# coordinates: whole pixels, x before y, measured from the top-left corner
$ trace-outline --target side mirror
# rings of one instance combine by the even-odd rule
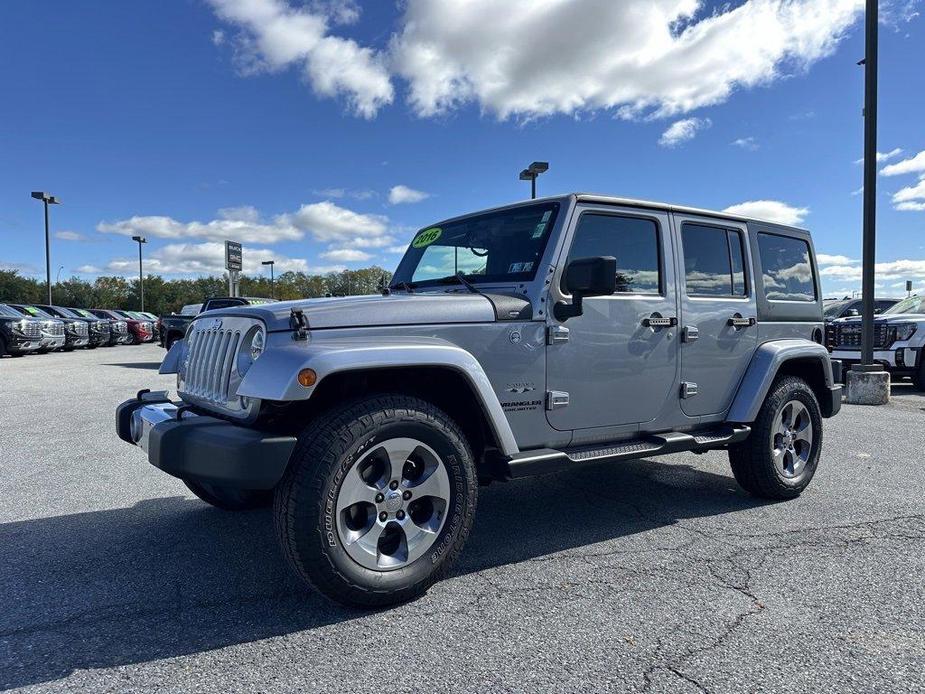
[[[881,308],[875,308],[874,313],[876,315],[878,315],[882,313],[883,309]]]
[[[584,297],[612,295],[616,289],[616,258],[612,256],[602,256],[600,257],[589,257],[572,260],[565,268],[565,288],[573,297],[571,303],[559,302],[554,306],[554,315],[559,321],[564,321],[571,317],[576,317],[583,313],[582,301]]]
[[[856,309],[853,308],[846,311],[845,316],[848,317],[856,317],[860,315],[860,312]]]

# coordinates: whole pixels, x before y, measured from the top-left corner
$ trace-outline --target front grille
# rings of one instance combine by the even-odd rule
[[[50,336],[57,337],[64,336],[65,332],[65,328],[63,323],[57,322],[47,322],[45,325],[45,332]]]
[[[861,334],[862,328],[861,324],[852,322],[844,324],[830,324],[826,330],[826,345],[833,349],[861,349]],[[874,349],[887,349],[892,342],[889,327],[886,323],[874,324]]]
[[[246,416],[257,403],[253,401],[242,403],[236,393],[241,380],[236,367],[236,357],[243,338],[258,322],[252,319],[236,317],[223,317],[222,319],[206,318],[195,322],[187,337],[187,353],[182,367],[178,391],[184,401],[236,417]]]
[[[41,324],[35,321],[27,321],[21,331],[25,337],[32,339],[39,338],[41,337],[42,328]]]
[[[79,338],[87,337],[89,334],[89,329],[87,323],[83,322],[75,322],[69,324],[70,330],[73,334]]]
[[[112,325],[113,331],[118,334],[122,334],[122,335],[126,334],[128,329],[127,324],[123,323],[116,323]]]

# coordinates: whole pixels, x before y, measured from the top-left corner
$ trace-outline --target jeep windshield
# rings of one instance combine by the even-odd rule
[[[925,297],[913,296],[899,302],[885,311],[881,315],[910,314],[925,314]]]
[[[469,217],[424,228],[415,235],[393,277],[391,287],[396,288],[414,288],[424,286],[436,286],[458,283],[456,276],[460,275],[471,283],[501,283],[531,281],[535,275],[559,209],[559,203],[552,202],[529,205]]]

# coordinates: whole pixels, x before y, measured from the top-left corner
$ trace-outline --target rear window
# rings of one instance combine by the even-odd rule
[[[685,270],[686,291],[689,296],[743,297],[747,295],[744,267],[744,256],[741,233],[735,230],[698,224],[682,224],[682,240]]]
[[[767,233],[758,233],[758,242],[761,264],[763,273],[762,280],[766,296],[769,300],[814,302],[816,298],[815,280],[811,263],[809,243],[802,239]]]

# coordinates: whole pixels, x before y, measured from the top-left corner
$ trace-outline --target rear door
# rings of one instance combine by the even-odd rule
[[[750,272],[748,233],[745,225],[723,220],[676,214],[674,218],[678,246],[679,280],[681,299],[681,409],[687,416],[703,416],[724,413],[729,406],[754,352],[757,341],[757,311],[753,279]]]

